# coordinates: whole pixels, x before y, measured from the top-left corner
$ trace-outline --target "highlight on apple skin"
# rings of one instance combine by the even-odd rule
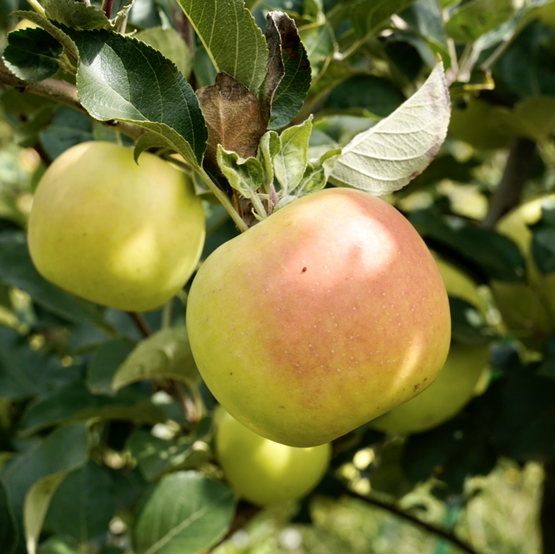
[[[144,152],[135,163],[132,149],[108,142],[92,141],[76,145],[63,152],[48,168],[39,182],[29,220],[28,239],[31,258],[38,271],[48,280],[73,294],[102,305],[123,310],[141,312],[152,310],[164,304],[182,288],[197,266],[205,239],[205,218],[201,200],[195,193],[192,181],[188,175],[155,155]]]
[[[445,362],[451,337],[449,304],[442,277],[428,248],[411,224],[392,205],[356,189],[327,189],[299,198],[213,252],[202,265],[193,282],[188,298],[187,325],[192,352],[204,381],[222,406],[249,429],[274,441],[293,446],[305,447],[328,443],[413,397],[431,384]]]
[[[219,406],[216,412],[214,420],[216,424],[215,442],[216,456],[227,480],[236,493],[250,502],[259,506],[266,506],[295,501],[305,496],[320,482],[330,464],[331,446],[327,444],[306,448],[297,448],[274,442],[259,435],[245,427]]]

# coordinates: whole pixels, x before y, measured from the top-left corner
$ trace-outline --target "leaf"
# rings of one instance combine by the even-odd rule
[[[331,149],[320,157],[319,160],[314,163],[309,163],[302,180],[298,188],[297,196],[310,193],[315,192],[324,188],[333,170],[335,163],[341,154],[341,149]]]
[[[34,301],[53,313],[70,321],[90,323],[100,327],[105,327],[102,317],[103,310],[96,305],[83,300],[63,291],[45,280],[36,270],[29,255],[26,239],[23,233],[15,231],[0,233],[0,281],[25,291],[32,297]]]
[[[20,432],[27,434],[33,433],[43,428],[69,421],[85,421],[93,418],[103,420],[127,420],[145,424],[161,423],[166,419],[163,411],[151,402],[149,396],[144,392],[132,390],[126,390],[115,396],[109,396],[91,393],[82,381],[77,381],[53,393],[45,395],[29,405],[21,417]]]
[[[260,139],[266,130],[266,122],[259,101],[248,88],[226,73],[218,73],[215,85],[202,88],[196,91],[208,129],[208,145],[206,153],[206,160],[215,166],[217,162],[219,144],[226,150],[233,151],[243,158],[248,158],[256,155],[257,150]]]
[[[10,495],[12,507],[16,515],[22,513],[25,495],[37,481],[49,475],[66,471],[70,471],[82,465],[87,461],[89,450],[87,425],[81,423],[69,424],[58,428],[45,438],[36,443],[23,452],[13,457],[4,467],[1,474]]]
[[[13,74],[24,81],[37,82],[53,76],[59,69],[59,58],[63,51],[62,45],[47,32],[42,29],[31,28],[9,32],[8,37],[8,44],[5,49],[2,56],[5,64]]]
[[[259,147],[257,157],[261,164],[264,172],[264,183],[273,183],[274,175],[273,165],[275,156],[278,154],[281,148],[281,141],[277,132],[273,131],[267,131],[262,137],[259,143]]]
[[[60,472],[45,477],[37,481],[30,489],[25,498],[24,509],[24,520],[25,536],[28,554],[36,554],[38,542],[46,514],[52,497],[61,483],[67,475],[67,472]]]
[[[121,339],[116,339],[103,343],[95,352],[91,362],[88,367],[87,376],[88,385],[94,394],[113,394],[112,381],[115,373],[119,367],[126,359],[133,349],[134,343],[126,338]]]
[[[287,128],[280,134],[281,149],[274,159],[274,173],[282,188],[280,192],[280,196],[286,196],[294,190],[300,183],[302,179],[308,163],[308,144],[312,128],[312,116],[311,116],[301,124]]]
[[[132,541],[135,554],[195,554],[212,545],[225,533],[231,521],[234,507],[234,492],[222,483],[208,479],[193,471],[175,473],[162,479],[136,518],[133,526]]]
[[[450,100],[442,65],[438,63],[422,87],[389,116],[366,131],[359,134],[343,148],[343,152],[337,161],[330,177],[330,181],[337,186],[348,186],[363,190],[375,195],[387,194],[401,188],[426,168],[438,152],[446,136],[450,113]]]
[[[193,358],[185,328],[170,328],[159,331],[141,342],[131,353],[115,374],[112,384],[113,389],[117,390],[131,383],[146,379],[173,379],[189,383],[198,379],[198,372]]]
[[[91,116],[101,121],[118,120],[129,122],[144,128],[154,135],[160,143],[178,152],[195,167],[199,166],[206,148],[207,132],[198,100],[190,86],[174,64],[159,52],[142,41],[103,30],[95,31],[67,31],[79,48],[80,60],[77,76],[77,85],[81,103]],[[141,71],[137,71],[137,60],[141,60],[140,65]]]
[[[458,42],[466,43],[475,41],[482,35],[498,27],[512,16],[515,12],[515,6],[513,0],[472,0],[456,7],[445,25],[445,30],[449,36]]]
[[[219,167],[231,186],[239,192],[244,197],[248,199],[252,199],[256,191],[263,185],[265,175],[264,170],[260,162],[257,158],[251,157],[247,159],[240,158],[237,153],[227,151],[219,144],[218,149],[217,162]]]
[[[183,38],[176,29],[172,28],[153,27],[140,31],[133,36],[158,50],[167,58],[173,62],[186,79],[188,78],[192,70],[193,64],[193,60],[189,49]]]
[[[287,14],[280,12],[270,12],[267,16],[267,26],[266,35],[268,44],[270,48],[270,61],[268,75],[265,84],[266,103],[271,114],[269,129],[275,129],[282,128],[289,124],[298,113],[303,104],[311,85],[311,68],[307,53],[302,43],[294,21]]]
[[[159,478],[162,474],[183,464],[191,455],[195,451],[192,447],[193,440],[183,439],[169,441],[155,436],[143,429],[137,429],[132,433],[127,442],[126,446],[137,463],[139,469],[147,481],[153,481]]]
[[[65,384],[73,376],[60,363],[57,359],[49,355],[43,350],[36,351],[30,349],[27,340],[16,331],[0,326],[0,389],[2,397],[17,400],[28,398],[38,394],[44,389],[55,389]]]
[[[0,543],[5,553],[3,554],[12,554],[14,551],[19,541],[19,537],[17,523],[10,505],[9,497],[7,489],[4,483],[0,480]]]
[[[46,518],[47,525],[56,533],[60,535],[67,535],[77,540],[81,543],[86,543],[108,532],[108,526],[116,510],[116,490],[110,473],[108,469],[89,460],[87,464],[69,473],[52,497]]]
[[[42,4],[45,10],[47,17],[56,21],[68,27],[89,30],[105,27],[109,27],[110,23],[104,11],[94,6],[88,6],[84,3],[73,0],[43,0]]]
[[[243,4],[243,0],[177,0],[205,47],[218,73],[225,72],[250,89],[253,94],[257,95],[266,74],[268,61],[268,52],[266,42],[261,30],[257,25],[251,13]]]

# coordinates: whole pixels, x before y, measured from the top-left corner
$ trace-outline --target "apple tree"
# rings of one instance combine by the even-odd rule
[[[400,523],[425,530],[434,552],[505,552],[498,541],[473,536],[467,518],[481,489],[474,484],[508,460],[521,469],[532,463],[542,470],[541,494],[535,507],[539,539],[520,536],[507,552],[543,547],[544,554],[555,551],[555,105],[555,0],[0,0],[0,551],[7,554],[179,554],[213,552],[315,551],[316,542],[335,552],[369,552],[318,523],[347,497],[391,515]],[[269,518],[302,530],[299,541],[254,538]],[[419,512],[407,499],[423,489],[440,508],[441,517]],[[375,552],[401,551],[384,527],[372,536]]]

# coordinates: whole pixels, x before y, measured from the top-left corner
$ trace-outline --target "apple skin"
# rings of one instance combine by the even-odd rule
[[[29,221],[28,236],[30,254],[36,268],[47,280],[76,295],[99,304],[122,310],[140,312],[152,310],[162,305],[181,289],[198,264],[205,237],[205,219],[201,201],[195,194],[192,182],[186,174],[152,154],[142,153],[136,165],[131,149],[109,142],[94,141],[78,144],[63,152],[49,167],[40,180],[34,199]]]
[[[372,422],[372,426],[378,430],[391,433],[406,434],[421,432],[432,428],[448,420],[458,413],[473,398],[478,383],[485,370],[489,357],[489,347],[485,345],[475,346],[453,341],[444,367],[432,384],[420,394]],[[448,294],[466,300],[484,314],[486,308],[477,292],[475,283],[454,266],[440,259],[436,260],[445,283]]]
[[[192,352],[205,383],[227,411],[252,430],[276,442],[302,447],[327,443],[393,408],[429,386],[445,362],[450,342],[450,316],[448,299],[439,270],[428,248],[411,224],[392,205],[361,191],[339,188],[319,191],[296,200],[217,249],[204,262],[192,283],[187,306],[187,324]]]
[[[555,272],[545,275],[541,273],[536,264],[531,253],[532,233],[528,226],[538,221],[541,217],[542,205],[555,206],[555,193],[526,202],[516,208],[504,216],[496,226],[496,230],[514,240],[520,248],[526,260],[527,275],[528,283],[517,283],[503,282],[495,280],[490,283],[493,297],[508,329],[530,346],[539,345],[555,328]]]
[[[258,506],[265,506],[298,500],[310,492],[322,478],[328,468],[331,455],[331,447],[329,443],[309,448],[297,448],[281,444],[262,437],[244,426],[224,410],[220,408],[216,411],[215,420],[217,427],[215,437],[216,457],[230,485],[241,497]]]

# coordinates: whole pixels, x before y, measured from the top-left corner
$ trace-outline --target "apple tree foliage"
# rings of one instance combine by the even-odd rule
[[[188,345],[184,319],[188,287],[166,307],[140,316],[103,308],[67,294],[44,280],[32,266],[24,233],[33,190],[45,167],[71,145],[90,140],[108,140],[134,146],[137,160],[145,149],[167,158],[179,154],[183,170],[193,174],[209,215],[204,258],[219,245],[293,199],[328,186],[349,186],[386,197],[407,216],[432,249],[473,278],[487,297],[490,307],[484,319],[460,298],[451,298],[453,341],[490,346],[490,371],[482,391],[455,417],[434,429],[404,437],[385,435],[366,425],[335,441],[330,469],[316,490],[299,504],[297,521],[310,524],[310,503],[315,494],[337,498],[353,491],[337,470],[363,448],[372,447],[377,458],[365,471],[374,489],[399,514],[394,502],[418,483],[430,481],[434,494],[452,505],[464,506],[468,499],[464,484],[474,475],[487,475],[501,458],[542,463],[546,473],[541,515],[545,553],[555,551],[555,312],[548,313],[548,325],[511,328],[498,316],[503,309],[488,292],[490,284],[528,286],[530,259],[544,278],[555,272],[555,208],[547,205],[531,227],[531,248],[527,251],[494,227],[503,214],[528,199],[553,192],[555,109],[555,1],[549,0],[110,0],[0,0],[0,372],[0,550],[6,554],[66,552],[180,554],[209,551],[243,523],[248,510],[225,481],[212,452],[214,401],[199,377]],[[541,304],[555,307],[555,290],[547,289]],[[474,549],[452,534],[450,540],[469,553]],[[385,468],[399,478],[379,479]],[[33,25],[15,27],[22,19]]]

